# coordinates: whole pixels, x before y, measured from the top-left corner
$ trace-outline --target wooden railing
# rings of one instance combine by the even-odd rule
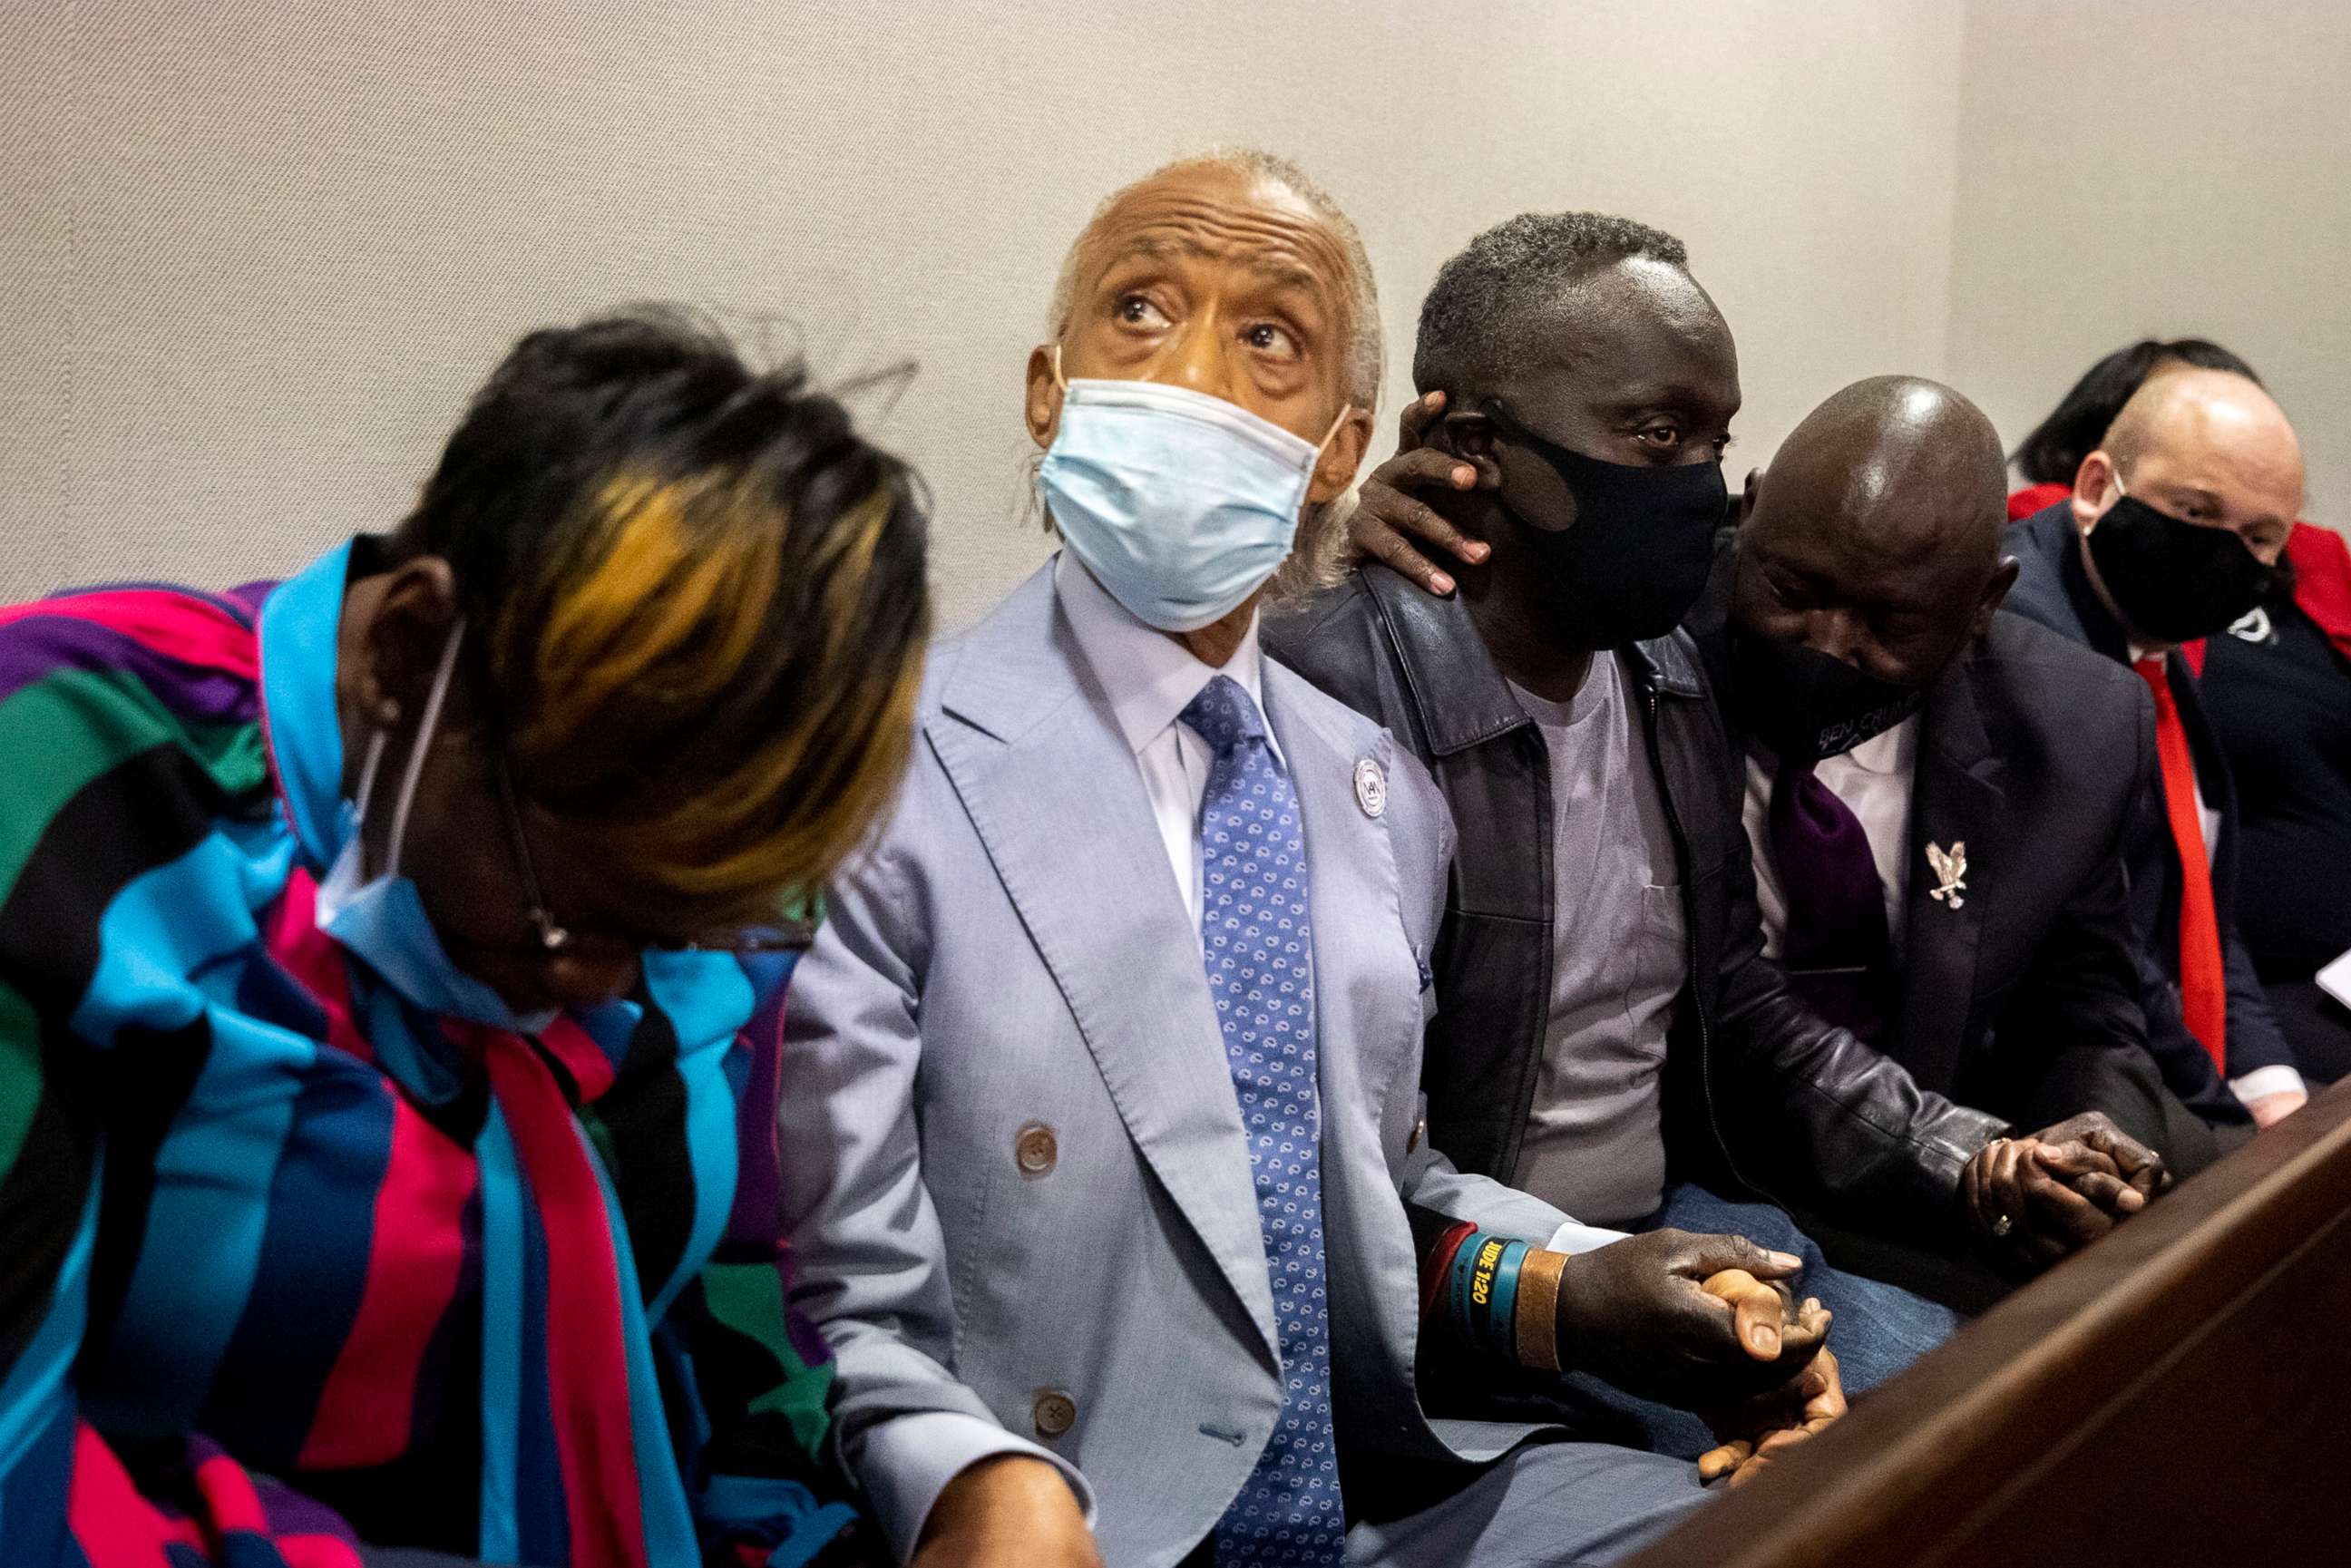
[[[2344,1083],[1996,1307],[1907,1373],[1858,1403],[1846,1418],[1633,1560],[1629,1568],[1977,1568],[1980,1563],[2031,1568],[2328,1568],[2351,1564],[2351,1082]]]

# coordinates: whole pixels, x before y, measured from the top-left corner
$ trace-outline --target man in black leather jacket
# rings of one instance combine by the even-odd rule
[[[1610,1076],[1584,1080],[1611,1153],[1590,1176],[1615,1201],[1653,1195],[1656,1211],[1582,1216],[1628,1224],[1720,1219],[1716,1194],[1813,1207],[1853,1227],[1955,1247],[1971,1227],[2016,1262],[2047,1261],[2137,1209],[2163,1177],[2160,1160],[2095,1115],[2020,1138],[2002,1122],[1925,1091],[1897,1064],[1812,1013],[1764,957],[1746,834],[1723,787],[1733,759],[1695,646],[1676,623],[1703,587],[1726,507],[1718,465],[1740,395],[1730,336],[1670,237],[1620,219],[1563,214],[1512,220],[1447,264],[1423,310],[1415,380],[1441,392],[1406,414],[1406,448],[1380,476],[1454,487],[1415,529],[1468,561],[1458,597],[1438,597],[1376,565],[1269,616],[1263,633],[1274,655],[1390,728],[1433,768],[1462,833],[1435,982],[1438,1007],[1425,1073],[1429,1139],[1462,1166],[1526,1186],[1544,1143],[1576,1137],[1575,1117],[1552,1118],[1562,1054],[1589,1048]],[[1652,837],[1646,884],[1613,892],[1557,858],[1580,852],[1562,826],[1589,801],[1614,824],[1586,848],[1617,864],[1628,841]],[[1567,770],[1567,751],[1614,725],[1629,784]],[[1664,1180],[1635,1171],[1643,1125],[1664,1151]],[[1562,977],[1593,968],[1599,1006],[1560,995]],[[1384,526],[1356,535],[1366,549],[1420,559]],[[1681,956],[1657,1006],[1655,953]],[[1774,1240],[1751,1204],[1734,1228]],[[1847,1385],[1870,1380],[1847,1349]],[[1589,699],[1614,682],[1614,708]],[[1562,886],[1579,906],[1560,915]],[[1554,811],[1562,787],[1578,804]]]

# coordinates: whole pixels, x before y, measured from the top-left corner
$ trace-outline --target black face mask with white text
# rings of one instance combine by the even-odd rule
[[[1510,441],[1551,465],[1576,502],[1576,518],[1566,528],[1544,529],[1502,501],[1517,527],[1516,549],[1524,555],[1549,603],[1579,643],[1597,649],[1620,647],[1670,633],[1702,593],[1712,566],[1715,535],[1727,520],[1729,497],[1719,462],[1667,465],[1622,465],[1591,457],[1536,435],[1499,406],[1488,413]]]
[[[2263,564],[2231,529],[2179,520],[2126,493],[2100,517],[2085,538],[2085,548],[2101,580],[2131,628],[2150,638],[2175,644],[2220,632],[2248,613],[2267,595],[2277,579],[2273,569]]]
[[[1801,643],[1782,643],[1733,624],[1731,634],[1731,684],[1740,718],[1748,729],[1782,761],[1811,762],[1844,754],[1901,723],[1923,706],[1927,688],[1893,684]]]

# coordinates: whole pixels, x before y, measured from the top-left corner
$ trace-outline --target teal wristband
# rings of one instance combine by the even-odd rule
[[[1503,1360],[1516,1362],[1515,1307],[1519,1279],[1523,1263],[1531,1249],[1531,1244],[1522,1240],[1510,1241],[1496,1268],[1480,1342],[1483,1349]]]
[[[1514,1282],[1518,1260],[1523,1256],[1527,1244],[1502,1236],[1480,1235],[1476,1253],[1470,1260],[1464,1324],[1465,1336],[1473,1351],[1492,1354],[1505,1340],[1510,1322],[1496,1294],[1506,1271]]]

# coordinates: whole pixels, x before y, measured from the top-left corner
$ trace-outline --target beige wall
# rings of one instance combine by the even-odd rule
[[[1018,382],[1060,253],[1100,193],[1166,156],[1219,140],[1254,141],[1298,157],[1333,189],[1364,227],[1385,297],[1395,411],[1417,298],[1440,261],[1479,226],[1528,207],[1611,206],[1681,232],[1739,335],[1748,390],[1744,460],[1755,462],[1820,395],[1865,372],[1939,368],[1947,323],[1961,20],[1958,0],[1689,0],[1659,8],[1438,0],[1212,0],[1163,6],[822,0],[315,3],[49,0],[0,12],[0,599],[123,574],[220,583],[289,569],[346,531],[393,520],[475,381],[519,329],[649,295],[782,315],[836,375],[911,354],[922,371],[882,427],[931,477],[938,504],[936,571],[950,623],[967,621],[1042,556],[1042,539],[1019,526]]]
[[[2309,516],[2342,527],[2351,524],[2351,5],[2342,0],[1970,0],[1967,10],[1949,366],[1951,380],[1982,402],[2012,445],[2097,356],[2139,337],[2210,336],[2251,361],[2295,419],[2310,465]]]

